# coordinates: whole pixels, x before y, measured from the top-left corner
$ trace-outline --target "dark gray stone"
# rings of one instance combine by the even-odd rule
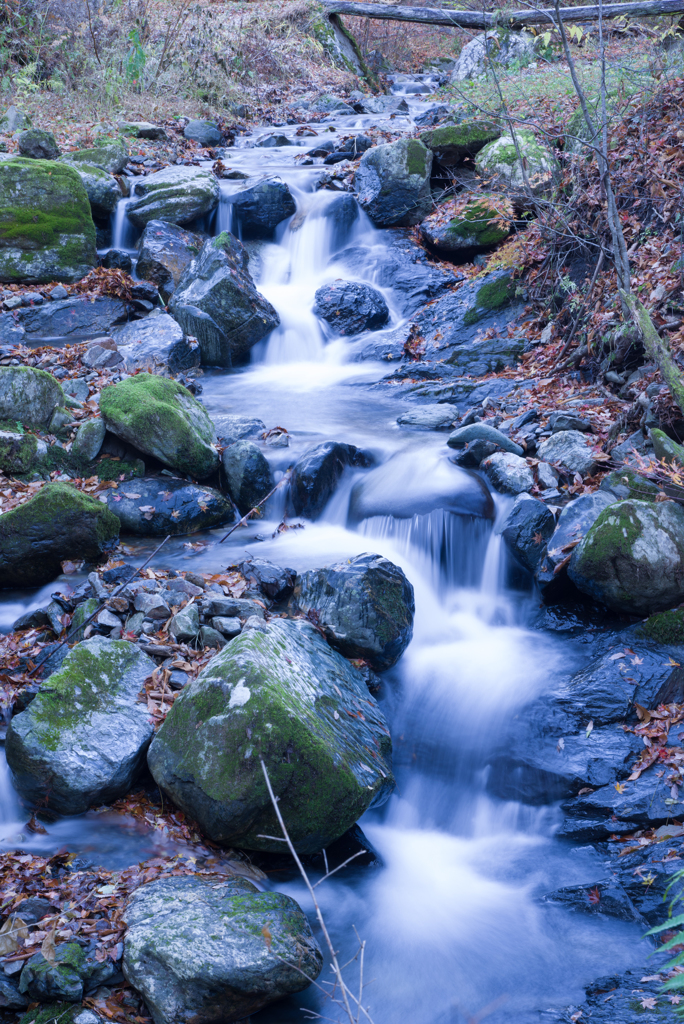
[[[109,334],[113,326],[123,322],[128,318],[130,306],[125,301],[107,296],[99,296],[94,299],[78,296],[36,307],[24,307],[16,311],[15,316],[28,335],[49,338],[76,335],[96,337]]]
[[[567,566],[560,567],[573,549],[568,546],[581,540],[604,509],[615,502],[615,497],[612,493],[600,491],[581,496],[570,503],[562,510],[556,529],[549,542],[536,574],[536,579],[545,600],[553,600],[560,595],[567,586]]]
[[[555,519],[548,507],[528,494],[520,494],[516,499],[502,529],[502,535],[508,548],[520,564],[532,573],[536,571],[547,543],[555,530]]]
[[[222,467],[225,478],[225,486],[241,515],[244,515],[254,507],[269,493],[273,486],[270,465],[257,445],[247,440],[240,440],[228,446],[222,453]]]
[[[143,279],[153,281],[157,286],[163,298],[168,301],[177,286],[180,279],[190,263],[199,253],[204,241],[199,235],[177,226],[160,220],[151,220],[146,225],[138,245],[139,253],[136,269],[138,276]]]
[[[34,128],[29,128],[19,133],[17,140],[20,154],[25,157],[34,159],[53,160],[58,159],[61,153],[52,132],[46,130]]]
[[[448,446],[455,449],[461,449],[474,440],[478,439],[493,443],[504,451],[521,457],[525,450],[496,428],[484,422],[475,422],[461,427],[457,427],[450,435],[447,441]]]
[[[355,446],[339,442],[328,441],[311,448],[300,457],[293,469],[290,485],[290,501],[295,514],[310,519],[318,518],[334,492],[346,467],[367,467],[372,464],[369,456]]]
[[[200,365],[200,346],[196,339],[189,341],[178,322],[168,314],[162,314],[131,322],[113,331],[112,335],[123,359],[126,371],[131,373],[138,369],[146,369],[156,372],[167,370],[176,374]]]
[[[235,415],[220,414],[213,417],[214,423],[220,443],[224,446],[246,438],[255,438],[266,432],[266,426],[264,422],[258,419]]]
[[[313,312],[332,326],[336,333],[345,336],[353,335],[366,331],[379,329],[386,324],[389,318],[389,309],[381,293],[367,285],[341,280],[321,287],[316,291]]]
[[[378,227],[385,227],[417,224],[431,211],[432,203],[430,188],[430,172],[432,164],[432,154],[420,141],[413,139],[401,139],[392,143],[373,147],[364,153],[355,175],[355,186],[359,203]]]
[[[553,905],[572,912],[613,917],[624,921],[641,922],[642,918],[634,906],[630,898],[621,885],[613,879],[604,879],[584,885],[567,886],[545,894],[539,899],[543,903]]]
[[[145,536],[185,535],[212,528],[230,522],[235,518],[232,504],[216,489],[168,477],[134,478],[134,479],[106,492],[108,507],[120,519],[122,532]]]
[[[296,204],[286,183],[272,179],[267,179],[237,192],[231,199],[245,236],[258,237],[270,237],[277,225],[295,213]]]
[[[254,558],[241,564],[240,568],[243,574],[252,585],[260,590],[269,598],[275,601],[281,601],[289,597],[293,591],[296,574],[295,570],[275,564],[264,559]]]
[[[193,119],[188,122],[184,129],[183,133],[186,139],[194,141],[203,147],[212,147],[222,145],[224,141],[223,136],[216,124],[210,121],[198,119]]]
[[[130,274],[132,270],[132,259],[129,253],[121,249],[109,249],[101,261],[101,265],[108,269],[118,269]]]

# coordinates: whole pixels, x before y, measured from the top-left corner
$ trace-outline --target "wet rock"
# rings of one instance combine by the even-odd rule
[[[645,437],[642,430],[637,430],[622,442],[614,447],[611,452],[611,456],[614,461],[618,463],[622,462],[637,468],[639,464],[636,456],[646,457],[654,455],[653,445],[649,437]]]
[[[458,450],[456,455],[451,458],[454,464],[467,469],[475,469],[479,468],[483,461],[491,455],[500,450],[499,446],[493,442],[487,441],[483,439],[475,439],[467,444],[464,448]]]
[[[70,628],[71,642],[80,643],[84,638],[85,629],[79,627],[83,627],[86,622],[97,611],[100,606],[99,601],[95,598],[89,598],[78,606],[73,614]]]
[[[423,407],[401,414],[397,419],[397,423],[401,426],[406,426],[420,429],[439,430],[449,430],[458,418],[458,410],[456,406],[444,403],[428,407]]]
[[[122,197],[121,189],[115,177],[97,166],[83,163],[78,163],[73,165],[80,177],[85,188],[91,207],[94,216],[101,218],[110,216],[114,211],[118,202]]]
[[[422,143],[414,139],[401,139],[396,142],[374,147],[363,154],[355,178],[355,184],[359,204],[378,227],[418,224],[431,210],[430,177],[432,154]]]
[[[38,470],[40,464],[47,455],[48,449],[46,443],[31,433],[15,433],[7,431],[0,431],[0,471],[7,476],[13,476],[27,474]]]
[[[202,237],[175,225],[159,220],[150,220],[145,227],[139,243],[139,253],[136,270],[140,278],[152,281],[157,285],[163,298],[168,301],[189,264],[199,253],[203,244]]]
[[[121,137],[115,138],[102,136],[92,148],[73,151],[63,154],[62,160],[75,164],[81,164],[94,165],[111,174],[121,174],[127,165],[129,157],[129,149],[127,141]]]
[[[523,448],[511,440],[508,436],[489,424],[482,422],[475,422],[462,427],[457,427],[450,435],[447,441],[448,446],[455,449],[461,449],[475,440],[481,440],[493,443],[506,452],[519,456],[523,455]]]
[[[168,370],[173,375],[200,365],[200,347],[196,340],[189,340],[178,323],[170,314],[162,314],[131,322],[113,331],[113,337],[127,372],[131,373],[138,369],[148,369],[154,372]]]
[[[55,281],[77,281],[86,275],[97,263],[95,244],[95,230],[85,189],[77,173],[73,168],[54,161],[19,158],[0,162],[0,279],[4,282],[37,283]]]
[[[503,493],[516,494],[530,490],[534,485],[534,475],[524,458],[508,452],[496,452],[482,462],[481,467],[495,488]]]
[[[247,268],[248,256],[242,244],[227,231],[215,238],[206,241],[199,255],[188,265],[179,282],[173,297],[170,310],[187,332],[199,339],[203,365],[230,366],[233,361],[244,360],[252,347],[280,323],[276,309],[257,291]],[[212,318],[219,331],[212,336],[203,328],[192,308]]]
[[[51,483],[45,485],[36,495],[24,504],[0,516],[0,588],[40,586],[49,582],[61,573],[61,561],[85,559],[90,562],[96,562],[115,545],[119,531],[119,521],[99,501],[65,484]]]
[[[19,988],[21,992],[26,993],[31,1001],[49,1003],[56,999],[79,1004],[85,994],[89,994],[118,974],[118,967],[108,958],[103,961],[97,961],[94,956],[88,956],[83,948],[76,942],[58,944],[55,951],[55,963],[46,960],[40,952],[31,957],[25,964],[21,972]]]
[[[259,148],[275,148],[290,145],[290,141],[287,136],[280,134],[272,134],[268,135],[264,135],[257,139],[254,145]]]
[[[113,801],[127,793],[143,764],[146,750],[154,731],[145,705],[137,700],[145,679],[155,668],[155,663],[130,642],[97,636],[82,642],[70,651],[58,672],[51,674],[49,687],[38,693],[27,710],[13,718],[7,733],[6,747],[8,764],[17,788],[33,804],[45,805],[62,814],[82,814],[93,804]]]
[[[0,1010],[21,1010],[26,1008],[29,1003],[29,998],[25,995],[19,992],[18,987],[8,978],[0,975]]]
[[[247,440],[240,440],[228,446],[222,453],[221,460],[226,482],[226,488],[241,515],[245,515],[249,510],[253,508],[269,493],[273,486],[271,471],[268,462],[257,445]]]
[[[30,128],[19,133],[17,140],[19,151],[22,156],[33,159],[54,160],[59,159],[60,153],[53,133],[42,129]]]
[[[476,120],[457,124],[448,124],[421,134],[420,141],[433,152],[435,159],[443,166],[455,166],[461,164],[465,157],[474,156],[487,144],[497,139],[500,135],[500,129],[494,124],[486,121]]]
[[[208,617],[235,618],[243,621],[252,616],[260,614],[263,618],[263,608],[253,600],[213,596],[207,596],[201,605],[202,613]],[[292,593],[295,575],[293,574],[289,592]]]
[[[297,577],[291,606],[309,617],[323,633],[330,644],[347,658],[364,660],[376,671],[383,671],[395,665],[412,639],[415,606],[413,588],[401,569],[382,556],[365,553],[345,562],[306,572]]]
[[[555,159],[547,147],[538,142],[533,132],[525,129],[516,129],[516,138],[522,160],[518,157],[518,151],[511,135],[504,135],[487,145],[478,153],[475,163],[476,170],[482,177],[490,179],[498,187],[506,190],[517,201],[524,205],[528,202],[525,175],[533,194],[538,195],[548,191],[558,168]]]
[[[182,609],[173,616],[169,625],[169,631],[175,638],[178,642],[185,642],[193,640],[197,635],[200,629],[199,612],[197,606],[194,604]]]
[[[74,335],[95,336],[108,334],[112,327],[127,318],[129,307],[123,300],[102,296],[91,299],[79,296],[49,303],[35,308],[26,307],[16,312],[21,325],[29,335],[47,338]]]
[[[355,282],[337,281],[323,286],[316,291],[313,312],[332,326],[336,333],[347,336],[378,329],[386,324],[389,318],[389,310],[382,294],[369,286]]]
[[[573,473],[584,475],[590,474],[596,467],[596,463],[591,440],[578,430],[571,429],[558,431],[540,443],[538,449],[538,457],[551,464],[559,464],[565,467]]]
[[[549,508],[542,502],[528,494],[522,492],[516,499],[502,529],[502,535],[509,550],[522,566],[533,573],[537,570],[545,547],[555,529],[555,519]]]
[[[290,501],[295,514],[310,519],[318,518],[335,491],[344,470],[348,467],[368,467],[372,462],[365,453],[354,446],[340,442],[327,441],[308,450],[299,458],[293,469],[290,485]]]
[[[275,892],[259,892],[251,882],[238,877],[218,882],[198,877],[163,878],[136,889],[123,915],[128,928],[125,942],[123,968],[126,979],[144,998],[156,1024],[212,1024],[216,1021],[237,1021],[274,1001],[305,988],[322,970],[323,958],[305,915],[291,897]]]
[[[420,225],[421,236],[429,246],[441,253],[452,254],[465,250],[483,252],[504,240],[509,234],[513,224],[514,214],[510,202],[501,194],[478,194],[465,200],[457,198],[440,205],[435,212],[426,218]]]
[[[579,845],[597,842],[604,842],[615,836],[626,835],[634,832],[638,827],[637,822],[623,822],[599,816],[595,817],[569,817],[564,819],[560,827],[555,833],[555,838],[572,842]]]
[[[108,269],[117,269],[125,271],[127,273],[131,273],[132,269],[132,259],[127,251],[120,249],[109,249],[101,259],[101,265]]]
[[[672,500],[656,504],[634,500],[614,503],[602,512],[573,552],[568,569],[568,575],[578,589],[614,610],[635,614],[660,611],[684,600],[684,510]]]
[[[260,836],[278,834],[278,826],[263,780],[260,759],[264,761],[295,847],[302,853],[317,852],[343,834],[369,806],[383,801],[394,785],[389,764],[390,740],[386,724],[362,677],[343,657],[331,649],[310,622],[275,619],[258,630],[245,630],[208,664],[199,677],[182,691],[156,735],[148,754],[148,764],[158,786],[198,821],[203,832],[218,844],[250,849],[281,850],[281,844]]]
[[[212,211],[219,203],[219,188],[217,179],[210,171],[199,168],[182,166],[170,166],[143,178],[137,179],[134,192],[135,199],[127,206],[127,215],[134,225],[143,227],[152,220],[161,220],[180,225],[187,224]]]
[[[287,183],[273,179],[267,179],[239,191],[230,198],[238,216],[240,225],[246,237],[270,238],[278,224],[296,213],[296,205]]]
[[[613,879],[606,879],[583,885],[567,886],[545,894],[541,898],[541,902],[559,907],[568,911],[613,917],[625,921],[643,921],[623,887]]]
[[[186,388],[174,381],[143,372],[101,389],[100,411],[108,430],[145,453],[153,456],[166,465],[199,479],[205,478],[218,468],[219,458],[215,445],[216,440],[212,422],[205,410]]]
[[[567,565],[573,548],[584,536],[596,520],[602,511],[615,502],[615,497],[612,493],[599,490],[591,494],[581,496],[565,506],[560,515],[556,529],[548,544],[536,574],[536,579],[545,600],[553,600],[560,595],[567,584]]]
[[[213,147],[222,145],[224,141],[223,135],[214,122],[198,119],[193,119],[188,122],[183,131],[184,137],[189,140],[196,141],[201,147]]]
[[[332,226],[333,232],[332,247],[334,252],[339,250],[346,241],[359,218],[359,207],[354,196],[348,193],[334,195],[325,211],[325,215]]]
[[[236,441],[248,438],[255,438],[266,432],[266,426],[264,422],[258,419],[234,415],[219,415],[214,417],[214,421],[219,440],[222,445],[226,446]]]
[[[312,106],[310,110],[319,113],[355,114],[354,107],[345,101],[329,94],[324,94],[318,98]]]
[[[235,518],[233,508],[229,500],[216,489],[168,477],[135,478],[134,480],[106,492],[108,506],[121,521],[121,532],[144,536],[187,535],[231,522]]]
[[[106,428],[104,422],[99,417],[86,421],[79,426],[72,447],[72,455],[77,458],[91,461],[95,459],[99,453],[105,438]]]
[[[624,822],[635,822],[639,825],[651,826],[665,824],[673,818],[679,819],[684,811],[684,801],[671,795],[671,786],[666,780],[666,772],[659,778],[654,769],[649,769],[636,780],[622,782],[620,792],[612,785],[602,787],[589,794],[579,796],[564,806],[571,817],[588,818],[602,815]],[[609,829],[612,823],[608,823]]]
[[[292,569],[278,565],[264,559],[254,558],[241,564],[240,569],[247,580],[255,587],[261,590],[268,597],[277,602],[284,600],[292,594],[295,580],[296,572]],[[258,605],[250,615],[259,614]]]

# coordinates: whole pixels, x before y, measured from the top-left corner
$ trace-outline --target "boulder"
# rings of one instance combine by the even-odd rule
[[[168,302],[184,272],[194,257],[198,255],[203,245],[202,237],[175,225],[166,223],[160,220],[151,220],[146,224],[138,246],[139,253],[136,269],[137,274],[140,278],[154,282],[157,286],[163,299]]]
[[[200,627],[199,612],[197,606],[193,604],[182,609],[173,616],[169,625],[169,631],[174,638],[179,642],[187,642],[193,640],[199,632]]]
[[[29,427],[48,429],[56,411],[64,407],[66,399],[60,384],[51,374],[37,368],[22,366],[1,366],[0,371],[0,420],[17,421]]]
[[[519,456],[523,456],[523,449],[495,427],[483,422],[475,422],[462,427],[457,427],[450,435],[447,441],[448,446],[455,449],[462,449],[475,440],[481,440],[493,443],[506,452]]]
[[[224,140],[223,135],[215,123],[206,120],[194,119],[188,122],[183,131],[184,137],[189,140],[196,141],[201,147],[211,147],[223,145]]]
[[[468,443],[464,448],[458,450],[456,455],[451,458],[454,464],[467,469],[475,469],[479,468],[483,461],[491,455],[500,450],[500,447],[494,442],[476,438]]]
[[[363,154],[354,180],[359,204],[378,227],[388,227],[418,224],[431,210],[430,175],[432,163],[432,152],[416,139],[401,139],[396,142],[374,147]]]
[[[451,75],[451,81],[455,83],[474,79],[486,75],[492,63],[508,68],[516,61],[525,66],[534,56],[540,39],[527,32],[489,31],[477,36],[463,47]]]
[[[143,997],[155,1024],[206,1024],[241,1020],[277,999],[304,989],[319,976],[324,960],[305,915],[293,898],[274,891],[260,892],[249,880],[238,877],[218,879],[188,876],[162,878],[136,889],[123,913],[127,929],[124,950],[123,968],[126,979]]]
[[[684,446],[680,445],[661,430],[657,428],[652,428],[650,432],[650,437],[653,444],[654,452],[657,459],[665,461],[669,463],[673,463],[677,466],[684,466]]]
[[[220,445],[226,446],[241,439],[258,437],[266,432],[266,425],[262,420],[244,416],[225,414],[220,414],[213,417]]]
[[[77,164],[94,165],[111,174],[121,174],[127,165],[129,157],[129,149],[127,141],[121,137],[115,138],[103,136],[96,140],[96,145],[91,148],[68,152],[62,155],[62,160]]]
[[[241,564],[240,569],[243,575],[254,589],[259,589],[270,599],[277,602],[283,601],[291,595],[293,591],[296,574],[295,570],[287,568],[261,558],[253,558]],[[250,614],[258,614],[258,605],[257,610]]]
[[[612,493],[618,499],[633,498],[646,501],[654,501],[661,488],[655,483],[645,478],[628,466],[624,466],[620,469],[615,470],[603,477],[600,486],[601,491]]]
[[[153,456],[166,465],[199,479],[205,478],[218,468],[219,459],[213,425],[206,411],[186,388],[174,381],[144,372],[125,379],[117,384],[107,386],[101,390],[100,412],[109,430],[141,451]]]
[[[395,665],[412,639],[415,606],[413,587],[400,568],[382,556],[365,553],[347,561],[304,573],[297,578],[291,603],[294,609],[304,614],[314,622],[331,645],[347,658],[365,660],[374,671],[383,671]]]
[[[531,490],[535,483],[533,472],[523,457],[507,452],[495,452],[482,462],[481,467],[495,488],[503,493],[516,494]]]
[[[254,144],[255,147],[260,148],[278,148],[278,147],[290,145],[291,143],[287,136],[280,134],[270,134],[259,137]]]
[[[92,211],[95,216],[101,218],[109,217],[115,210],[118,202],[122,197],[121,187],[115,177],[96,165],[78,162],[73,165],[80,177],[85,188]]]
[[[197,341],[186,337],[181,327],[171,315],[163,313],[156,316],[151,316],[144,319],[130,322],[112,332],[114,340],[127,372],[131,373],[138,369],[147,369],[155,373],[167,370],[173,375],[200,365],[200,349]]]
[[[584,475],[590,474],[596,467],[596,462],[592,447],[592,440],[576,429],[558,431],[540,443],[537,452],[539,458],[549,463],[564,466],[573,473]]]
[[[520,159],[513,137],[509,134],[503,135],[495,141],[488,144],[478,153],[475,163],[477,172],[484,178],[492,179],[492,183],[509,192],[516,201],[526,203],[525,172],[532,193],[536,195],[546,192],[552,184],[557,168],[556,161],[549,149],[537,141],[533,131],[519,128],[516,132],[516,139],[521,155]]]
[[[26,961],[21,971],[19,987],[22,993],[26,993],[32,1002],[50,1003],[54,1000],[63,1000],[67,1003],[80,1003],[84,995],[91,993],[118,973],[118,968],[109,957],[99,962],[93,953],[89,954],[76,942],[58,943],[55,949],[54,962],[47,960],[40,951]],[[55,1019],[76,1024],[87,1024],[76,1014],[68,1014],[68,1008],[61,1008]],[[34,1012],[35,1017],[40,1020],[42,1015]],[[48,1015],[46,1023],[52,1019]]]
[[[11,105],[5,112],[0,119],[0,131],[7,134],[19,132],[32,125],[32,121],[28,114],[13,105]]]
[[[555,522],[553,514],[544,503],[526,493],[519,493],[507,517],[502,530],[502,536],[508,548],[520,564],[532,573],[536,572],[547,544],[554,532]]]
[[[121,120],[118,124],[119,129],[125,134],[137,138],[153,140],[165,140],[167,137],[165,129],[161,126],[149,122]]]
[[[238,440],[224,449],[221,458],[222,466],[225,477],[226,488],[241,515],[244,515],[258,504],[271,490],[273,486],[271,471],[269,464],[262,452],[256,444],[248,440]]]
[[[85,421],[79,426],[72,446],[71,453],[75,458],[90,461],[94,460],[100,452],[106,433],[106,428],[102,419],[98,417]]]
[[[368,285],[339,280],[333,283],[324,285],[316,290],[313,311],[316,315],[330,324],[336,333],[345,336],[355,335],[364,331],[377,330],[386,324],[390,316],[388,307],[381,293]]]
[[[81,296],[54,301],[37,307],[25,307],[16,311],[19,322],[29,336],[48,338],[62,336],[77,335],[106,336],[114,325],[127,319],[129,306],[125,301],[107,296],[99,296],[93,299]]]
[[[170,311],[188,333],[199,339],[203,365],[230,366],[232,361],[245,360],[252,347],[280,323],[276,310],[256,289],[247,268],[248,256],[242,244],[227,231],[214,238],[206,241],[199,255],[193,259],[181,277],[171,303]],[[209,315],[217,330],[213,336],[204,329],[201,320],[201,315]]]
[[[0,281],[30,283],[57,281],[78,281],[96,265],[95,230],[87,195],[79,176],[73,168],[54,161],[19,158],[0,162]]]
[[[455,166],[461,164],[465,158],[474,156],[487,144],[498,139],[502,131],[493,123],[481,120],[475,120],[454,124],[448,124],[420,134],[420,141],[432,151],[437,162],[443,166]]]
[[[278,836],[280,831],[267,791],[261,767],[263,759],[294,845],[300,853],[316,853],[341,836],[370,806],[383,802],[394,785],[389,760],[391,743],[386,723],[360,672],[329,646],[313,625],[304,620],[275,619],[259,628],[245,630],[227,645],[179,695],[148,751],[148,764],[158,786],[198,822],[204,834],[221,845],[248,849],[282,851],[282,843],[262,836]]]
[[[25,157],[33,159],[54,160],[59,158],[60,152],[53,133],[44,129],[29,128],[19,133],[17,140],[20,154]]]
[[[29,1003],[29,998],[20,992],[16,984],[9,978],[0,975],[0,1010],[6,1013],[8,1011],[16,1011],[26,1009]]]
[[[349,114],[353,115],[355,112],[354,107],[340,98],[327,94],[323,94],[313,103],[310,109],[314,112],[319,113],[328,113]]]
[[[34,805],[47,806],[61,814],[82,814],[93,804],[114,801],[128,792],[144,763],[145,753],[154,731],[146,705],[138,701],[145,679],[155,670],[155,663],[130,642],[97,636],[77,644],[68,654],[60,669],[49,677],[49,687],[39,692],[26,710],[13,718],[7,733],[6,749],[8,763],[17,788]]]
[[[441,403],[427,407],[421,407],[400,415],[397,419],[397,423],[401,426],[411,427],[415,429],[449,430],[458,418],[458,410],[457,406]]]
[[[424,220],[420,226],[421,235],[426,244],[441,253],[449,254],[458,253],[463,250],[484,251],[504,240],[509,234],[513,225],[514,213],[510,201],[503,196],[495,194],[478,194],[449,200],[437,207],[436,211]]]
[[[31,433],[18,433],[7,431],[0,431],[0,471],[6,476],[25,475],[36,471],[47,455],[48,449],[46,443]]]
[[[133,193],[135,198],[127,207],[127,215],[134,225],[141,228],[154,219],[182,225],[187,224],[214,210],[219,201],[219,187],[217,179],[210,171],[195,167],[179,166],[170,166],[144,178],[138,179]]]
[[[298,460],[293,469],[290,485],[290,501],[295,515],[311,519],[318,518],[336,489],[344,469],[348,467],[368,467],[372,461],[363,451],[352,445],[340,442],[327,441],[307,450]]]
[[[653,503],[629,499],[614,504],[601,513],[573,552],[568,569],[568,575],[578,589],[614,610],[635,615],[661,611],[684,600],[684,510],[673,501]]]
[[[558,907],[570,912],[576,912],[595,915],[600,914],[631,922],[642,922],[642,918],[622,886],[612,878],[581,885],[566,886],[545,894],[541,898],[542,903]]]
[[[169,477],[143,477],[132,480],[106,492],[108,508],[120,519],[122,532],[145,536],[185,535],[212,528],[234,520],[234,512],[231,503],[216,489]]]
[[[583,495],[571,502],[562,509],[557,526],[548,544],[536,573],[536,580],[545,599],[555,599],[564,588],[566,583],[568,555],[573,550],[570,545],[578,543],[591,527],[603,510],[615,502],[615,494],[598,490],[591,494]]]
[[[287,184],[279,180],[265,179],[254,185],[248,186],[230,196],[231,201],[237,215],[242,234],[246,237],[270,238],[278,224],[290,217],[296,212],[296,204]]]

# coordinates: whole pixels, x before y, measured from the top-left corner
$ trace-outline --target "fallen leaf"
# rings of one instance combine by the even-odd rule
[[[20,947],[22,941],[28,938],[28,929],[25,923],[19,918],[8,917],[0,930],[0,955],[5,956],[9,955],[17,951]]]
[[[642,1008],[647,1009],[655,1009],[657,1005],[657,1001],[656,997],[643,997],[640,1001]]]
[[[264,925],[261,930],[263,937],[270,952],[272,943],[272,935],[268,927],[268,925]]]
[[[588,724],[586,728],[585,738],[587,738],[588,739],[591,734],[593,730],[594,726],[593,720],[591,720]]]
[[[56,951],[55,942],[55,937],[57,929],[57,920],[54,921],[51,931],[46,936],[41,945],[41,953],[43,956],[49,963],[54,964]]]
[[[141,495],[141,494],[133,492],[122,492],[123,496],[129,499],[140,499]]]

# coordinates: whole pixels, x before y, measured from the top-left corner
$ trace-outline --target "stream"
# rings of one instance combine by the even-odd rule
[[[282,491],[271,500],[265,518],[239,530],[219,548],[220,530],[172,540],[158,557],[159,566],[217,571],[250,553],[302,571],[373,550],[400,564],[416,591],[415,637],[397,666],[385,675],[379,699],[392,733],[397,789],[385,806],[367,813],[359,823],[381,858],[381,866],[347,869],[316,890],[343,962],[357,949],[354,928],[367,943],[364,998],[375,1024],[462,1024],[485,1019],[493,1024],[541,1024],[549,1008],[581,1003],[589,981],[642,964],[650,949],[639,926],[600,916],[574,915],[538,902],[539,895],[562,886],[591,882],[606,872],[594,847],[572,847],[553,838],[563,816],[558,805],[534,807],[495,798],[486,789],[488,762],[506,730],[528,703],[601,651],[601,635],[545,627],[537,593],[506,588],[506,555],[496,528],[512,499],[493,494],[496,515],[493,521],[446,511],[438,504],[445,487],[469,476],[449,462],[445,433],[399,428],[395,418],[411,406],[375,384],[388,373],[388,363],[353,361],[359,343],[332,337],[311,311],[315,289],[325,282],[355,275],[333,257],[346,246],[383,247],[387,242],[362,213],[342,231],[329,212],[336,192],[315,189],[322,168],[294,162],[315,140],[294,135],[298,126],[281,126],[293,145],[253,149],[247,137],[225,153],[224,164],[251,176],[278,175],[290,185],[298,213],[278,228],[274,243],[247,244],[256,285],[278,310],[282,325],[254,349],[249,366],[203,373],[201,399],[219,427],[222,415],[241,415],[288,429],[290,447],[263,449],[278,479],[306,448],[325,440],[350,442],[373,454],[374,469],[348,470],[320,520],[273,537],[285,507]],[[165,837],[123,825],[120,817],[95,812],[47,825],[47,836],[21,832],[25,817],[4,770],[0,775],[0,836],[5,845],[43,853],[62,847],[109,867],[122,867],[155,854]],[[334,116],[314,128],[359,133],[373,123],[400,134],[427,105],[407,82],[394,85],[409,103],[409,115]],[[286,1024],[302,1020],[302,1005],[337,1019],[335,1011],[312,989],[254,1015],[253,1024]],[[0,628],[6,629],[23,610],[40,605],[56,583],[36,594],[8,596],[0,612]],[[221,204],[208,229],[241,231],[231,208],[231,195],[242,183],[222,180]],[[349,509],[360,486],[383,495],[381,513],[356,522]],[[294,875],[268,883],[297,899],[313,921],[313,909],[303,884]],[[135,238],[122,201],[115,217],[113,245],[133,249]],[[135,565],[156,546],[150,541],[124,538]],[[401,323],[400,307],[390,288],[381,287],[391,312],[390,331]]]

